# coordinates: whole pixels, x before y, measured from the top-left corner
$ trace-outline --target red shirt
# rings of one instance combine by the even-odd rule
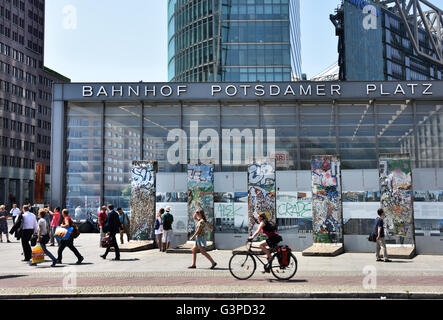
[[[103,227],[103,224],[107,217],[107,215],[106,211],[100,211],[99,216],[98,214],[99,226],[102,227]]]

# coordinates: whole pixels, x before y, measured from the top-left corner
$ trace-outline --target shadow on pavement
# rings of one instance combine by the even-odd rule
[[[6,275],[4,276],[0,276],[0,280],[10,279],[22,277],[26,277],[26,275]]]
[[[271,279],[267,279],[268,282],[275,283],[306,283],[309,281],[304,279],[299,279],[283,280]]]

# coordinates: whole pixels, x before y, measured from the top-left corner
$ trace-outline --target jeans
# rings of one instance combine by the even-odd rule
[[[46,247],[46,245],[41,243],[39,243],[45,254],[54,262],[56,261],[56,259]]]
[[[116,259],[119,259],[120,257],[120,253],[115,233],[111,233],[110,236],[112,240],[112,244],[111,247],[108,248],[107,248],[105,253],[104,255],[105,259],[111,249],[109,248],[114,247],[115,249],[115,255]]]
[[[32,257],[32,250],[30,245],[30,241],[34,233],[34,229],[24,229],[22,230],[21,241],[24,255],[24,259],[27,261],[29,261]]]
[[[63,250],[67,247],[74,253],[78,260],[79,258],[79,261],[82,257],[78,250],[75,248],[74,243],[74,239],[70,238],[72,239],[65,240],[61,240],[60,243],[60,245],[58,251],[58,255],[57,259],[60,263],[62,260],[62,256]]]
[[[377,259],[381,259],[380,256],[380,248],[384,249],[383,250],[383,256],[386,261],[388,258],[387,250],[386,245],[385,239],[382,236],[376,243],[376,257]]]
[[[57,227],[51,227],[51,244],[54,244],[55,243],[54,239],[56,239],[58,246],[60,246],[60,240],[55,238],[55,234],[56,230]]]

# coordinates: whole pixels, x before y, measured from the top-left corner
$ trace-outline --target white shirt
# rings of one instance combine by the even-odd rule
[[[40,218],[38,222],[38,226],[40,227],[42,231],[41,232],[41,236],[46,235],[48,234],[47,223],[45,219],[44,218]]]
[[[80,219],[82,211],[81,208],[76,208],[75,211],[75,217],[77,220]]]
[[[18,215],[20,211],[21,210],[17,208],[13,208],[12,210],[11,208],[10,214],[15,217],[18,216]]]
[[[22,215],[23,219],[23,230],[29,229],[33,229],[36,232],[38,232],[38,227],[37,220],[34,214],[27,211]]]

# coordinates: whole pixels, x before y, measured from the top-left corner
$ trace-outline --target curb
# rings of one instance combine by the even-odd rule
[[[15,299],[19,300],[28,299],[72,299],[111,298],[129,299],[136,298],[180,298],[184,299],[188,298],[211,299],[351,299],[404,300],[443,300],[443,293],[360,293],[355,293],[137,293],[133,294],[127,293],[93,293],[87,294],[85,293],[71,294],[10,294],[0,295],[0,300],[8,300]]]

